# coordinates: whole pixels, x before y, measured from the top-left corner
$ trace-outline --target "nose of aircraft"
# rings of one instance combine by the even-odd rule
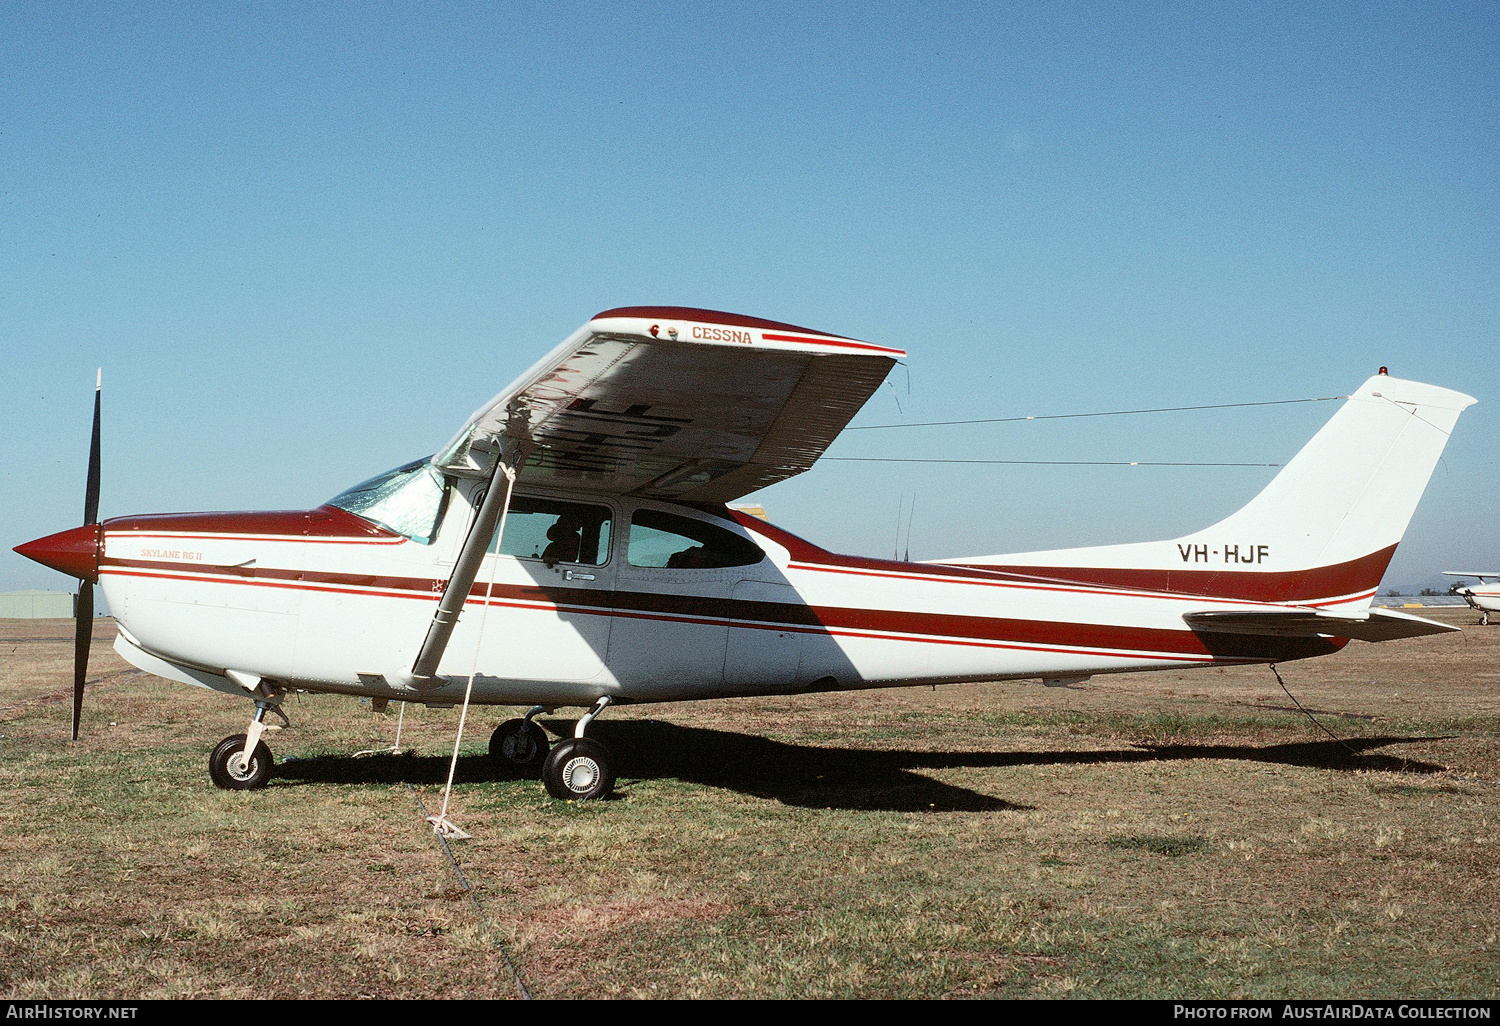
[[[44,565],[74,577],[96,582],[98,574],[99,551],[102,538],[101,528],[96,524],[82,526],[34,540],[15,547],[14,551]]]

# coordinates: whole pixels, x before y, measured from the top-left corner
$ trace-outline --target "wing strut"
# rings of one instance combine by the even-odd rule
[[[508,511],[516,478],[526,459],[522,450],[507,463],[504,452],[497,455],[490,482],[458,557],[423,644],[408,676],[401,682],[420,692],[431,691],[448,683],[435,674],[473,584],[491,539]]]

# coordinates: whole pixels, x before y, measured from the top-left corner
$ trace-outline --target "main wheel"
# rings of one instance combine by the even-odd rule
[[[589,738],[572,738],[560,742],[547,757],[542,768],[542,778],[547,790],[553,797],[564,800],[595,800],[607,797],[612,790],[615,779],[612,756],[603,745]]]
[[[550,743],[545,731],[532,721],[517,718],[504,722],[496,728],[490,739],[489,750],[491,758],[497,762],[533,772],[539,770],[547,757],[550,747]]]
[[[272,753],[263,741],[258,742],[248,760],[242,758],[247,737],[244,733],[227,737],[216,746],[209,758],[210,775],[214,784],[221,789],[242,790],[257,789],[265,786],[270,776],[273,765]]]

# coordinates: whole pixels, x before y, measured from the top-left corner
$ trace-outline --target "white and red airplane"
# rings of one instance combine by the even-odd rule
[[[902,351],[775,322],[691,308],[614,308],[598,315],[477,412],[442,450],[352,488],[314,510],[129,516],[97,523],[97,421],[84,526],[27,543],[16,551],[81,579],[81,658],[96,580],[118,621],[117,652],[147,672],[254,701],[248,732],[224,739],[209,758],[213,783],[236,790],[264,786],[273,768],[263,721],[295,689],[454,706],[472,680],[473,703],[535,706],[494,731],[492,756],[539,772],[553,796],[598,799],[613,787],[612,755],[585,730],[608,705],[1036,677],[1055,684],[1102,673],[1280,661],[1335,652],[1350,639],[1381,641],[1454,629],[1369,603],[1460,413],[1475,400],[1454,391],[1380,375],[1370,378],[1254,500],[1218,525],[1169,541],[913,563],[837,555],[724,504],[809,469],[882,382]],[[553,745],[533,716],[560,706],[589,707],[572,736]],[[75,737],[84,669],[75,666]]]
[[[1481,625],[1488,625],[1491,613],[1500,613],[1500,572],[1464,572],[1446,571],[1443,575],[1465,578],[1475,578],[1479,583],[1475,585],[1456,583],[1450,588],[1450,593],[1463,597],[1467,604],[1481,613]]]

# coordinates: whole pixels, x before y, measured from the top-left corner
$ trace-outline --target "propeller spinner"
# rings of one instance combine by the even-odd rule
[[[94,615],[94,583],[97,579],[101,534],[97,525],[100,482],[100,434],[102,369],[97,376],[84,511],[84,525],[17,546],[14,551],[54,569],[80,579],[75,615],[74,670],[72,740],[78,740],[82,704]]]

